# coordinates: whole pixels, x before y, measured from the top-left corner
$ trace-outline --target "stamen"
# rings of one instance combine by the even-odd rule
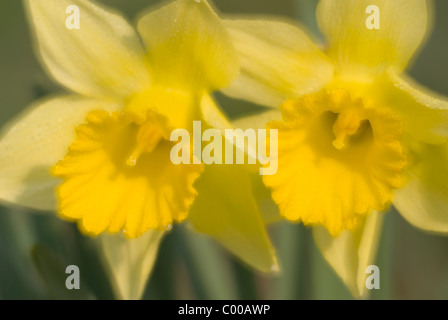
[[[143,152],[143,147],[142,145],[138,145],[135,149],[132,154],[128,159],[126,162],[127,165],[131,167],[132,167],[136,166],[137,162],[138,159]]]
[[[347,147],[347,139],[351,136],[357,133],[360,127],[363,120],[355,110],[348,110],[339,114],[337,119],[333,126],[333,132],[335,136],[333,143],[333,145],[336,149],[341,150]]]
[[[138,159],[142,153],[151,153],[155,149],[162,137],[163,132],[159,125],[153,121],[149,120],[141,126],[138,132],[136,139],[136,145],[133,152],[127,160],[126,163],[128,166],[132,167],[136,166]]]

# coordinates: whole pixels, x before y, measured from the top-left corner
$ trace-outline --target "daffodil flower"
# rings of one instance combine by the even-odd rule
[[[267,127],[279,129],[278,174],[263,177],[265,185],[271,189],[273,199],[279,206],[281,215],[288,220],[312,226],[316,243],[325,257],[355,296],[366,295],[366,267],[373,262],[381,230],[383,213],[392,203],[409,222],[423,230],[448,233],[448,100],[419,87],[403,71],[424,39],[428,28],[429,10],[427,0],[321,0],[318,5],[317,16],[319,26],[326,39],[325,51],[318,48],[301,29],[285,22],[252,20],[228,20],[227,25],[241,58],[241,75],[225,92],[233,97],[276,108],[263,114],[238,120],[238,125],[244,127]],[[371,5],[377,5],[380,15],[380,29],[366,28],[366,9]]]
[[[190,221],[197,230],[212,235],[235,254],[260,270],[269,271],[275,264],[275,257],[250,190],[250,182],[238,167],[209,167],[204,170],[203,165],[174,165],[170,160],[170,151],[175,142],[170,141],[171,130],[179,128],[191,129],[194,120],[200,120],[210,127],[231,127],[210,96],[213,91],[228,86],[240,70],[238,58],[226,28],[206,0],[178,0],[142,14],[135,30],[121,14],[87,0],[24,0],[25,5],[41,62],[51,76],[72,93],[37,102],[22,115],[11,123],[0,139],[0,198],[4,201],[42,210],[57,210],[60,217],[76,222],[85,234],[95,236],[104,232],[115,233],[124,232],[127,238],[136,238],[149,231],[138,249],[128,248],[132,242],[105,244],[106,255],[114,266],[119,265],[120,257],[127,257],[145,265],[136,269],[150,269],[162,234],[176,222],[184,221],[191,210]],[[80,9],[80,29],[66,29],[67,8],[74,5]],[[138,258],[138,254],[149,254],[150,261]],[[190,208],[195,199],[194,209]]]

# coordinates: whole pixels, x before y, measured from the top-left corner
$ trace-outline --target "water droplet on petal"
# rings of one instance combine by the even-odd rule
[[[173,226],[174,225],[170,224],[166,226],[165,227],[164,229],[168,231],[171,230],[172,230]]]

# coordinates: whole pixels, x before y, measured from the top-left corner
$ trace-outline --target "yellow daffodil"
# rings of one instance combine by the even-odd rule
[[[241,58],[241,75],[225,92],[233,97],[276,108],[263,114],[238,120],[238,126],[278,128],[278,174],[263,177],[264,182],[272,191],[272,198],[279,205],[281,217],[313,227],[315,241],[325,257],[355,296],[363,296],[366,292],[366,268],[373,261],[381,230],[383,213],[392,203],[409,222],[422,229],[437,232],[448,232],[448,151],[447,147],[448,101],[413,83],[403,71],[424,39],[429,25],[429,2],[422,0],[321,0],[318,5],[317,16],[319,26],[326,39],[325,51],[318,48],[301,29],[285,22],[252,20],[230,20],[226,23]],[[371,17],[367,8],[372,5],[378,7],[377,28],[370,28]]]
[[[104,245],[105,254],[113,266],[122,265],[119,261],[128,257],[128,264],[138,261],[134,271],[150,270],[162,234],[176,222],[184,221],[191,210],[190,221],[197,230],[213,236],[234,253],[260,270],[269,271],[276,265],[275,257],[250,190],[250,181],[240,169],[228,166],[220,168],[211,166],[204,169],[202,165],[174,165],[170,160],[170,149],[174,144],[170,139],[170,131],[178,128],[191,129],[194,120],[200,120],[210,127],[231,127],[210,96],[213,91],[228,86],[240,70],[238,57],[226,29],[210,5],[205,0],[178,0],[142,14],[135,30],[122,15],[88,0],[25,0],[24,2],[41,61],[50,75],[72,93],[37,102],[9,126],[0,139],[0,198],[4,201],[42,210],[56,210],[62,218],[77,222],[83,233],[94,236],[104,232],[113,233],[124,232],[127,238],[136,238],[149,231],[142,239],[142,245],[115,239]],[[79,28],[67,28],[68,7],[79,9]],[[129,297],[137,297],[143,289],[144,282],[127,289]],[[146,254],[150,259],[138,258]]]

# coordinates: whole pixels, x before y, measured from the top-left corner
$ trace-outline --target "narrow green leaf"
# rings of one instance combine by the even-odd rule
[[[72,272],[66,274],[66,269],[70,264],[66,262],[59,256],[46,247],[41,245],[35,245],[31,251],[32,258],[39,274],[42,278],[50,295],[55,299],[73,300],[88,299],[92,299],[94,298],[89,289],[82,280],[82,270],[79,270],[80,280],[80,285],[79,289],[68,289],[66,286],[66,281]]]

